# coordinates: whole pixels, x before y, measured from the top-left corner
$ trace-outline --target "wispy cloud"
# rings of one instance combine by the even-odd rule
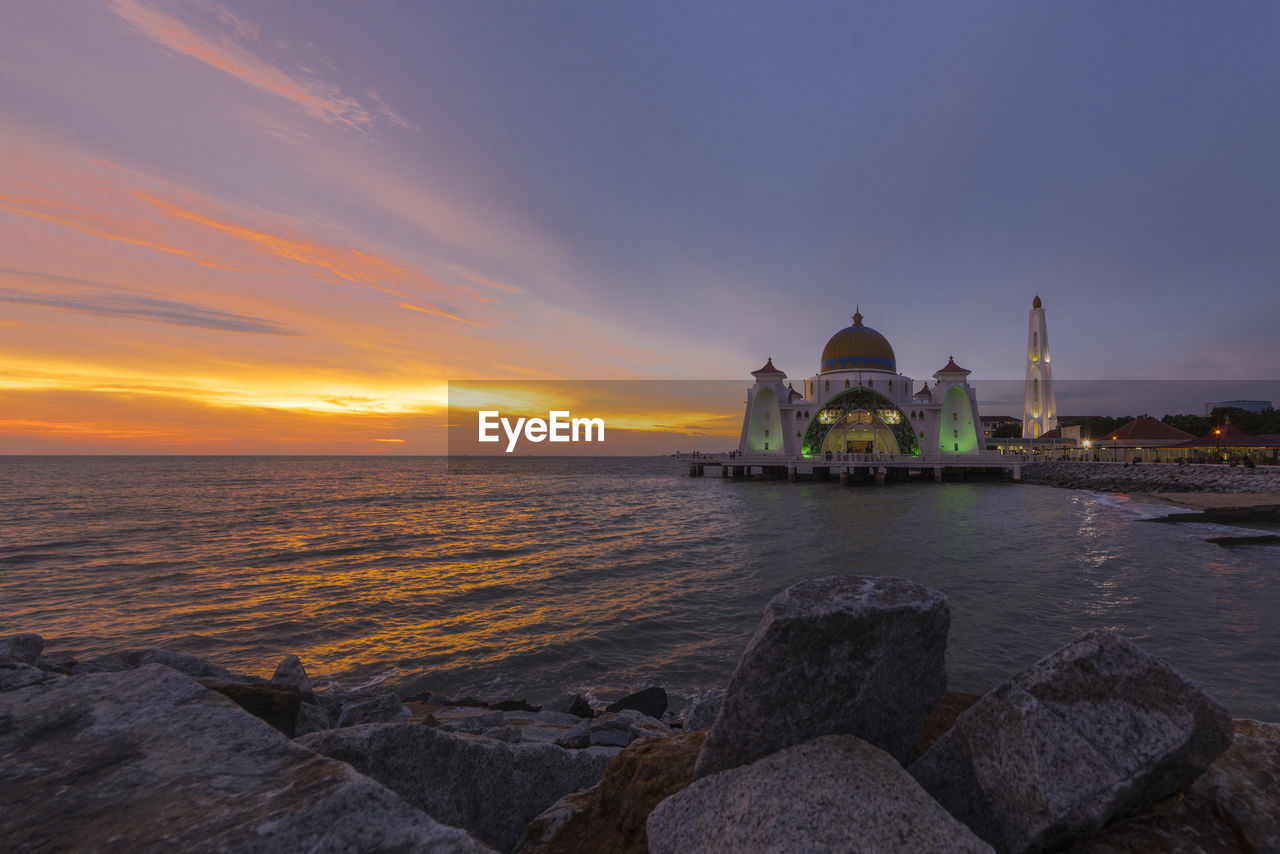
[[[48,307],[98,316],[134,319],[173,325],[237,332],[279,335],[294,335],[298,333],[280,324],[264,319],[194,304],[129,293],[111,293],[112,287],[101,283],[25,271],[0,269],[0,280],[11,278],[31,280],[46,284],[55,283],[71,284],[96,289],[97,293],[82,290],[76,292],[37,292],[0,286],[0,302]]]
[[[476,326],[483,325],[479,323],[448,312],[436,306],[429,305],[424,306],[401,302],[397,304],[400,308],[432,315],[440,316],[466,324]]]
[[[244,22],[222,7],[212,2],[204,4],[207,13],[200,23],[186,21],[143,0],[109,0],[109,8],[144,36],[176,53],[197,59],[254,87],[287,99],[313,117],[334,125],[362,131],[372,125],[374,112],[401,126],[409,124],[372,92],[373,112],[356,98],[343,93],[339,87],[318,78],[302,69],[273,61],[265,56],[256,28]]]

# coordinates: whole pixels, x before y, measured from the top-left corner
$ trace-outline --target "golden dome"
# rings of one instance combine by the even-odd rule
[[[1042,303],[1040,297],[1036,295],[1033,301],[1033,308],[1042,308]]]
[[[861,311],[854,313],[852,325],[835,333],[826,344],[822,354],[821,372],[864,369],[896,372],[896,357],[887,339],[874,329],[862,325]]]

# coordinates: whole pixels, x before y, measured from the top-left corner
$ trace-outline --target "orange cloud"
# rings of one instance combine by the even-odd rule
[[[140,0],[110,0],[109,8],[147,38],[177,53],[197,59],[250,85],[288,100],[313,117],[338,126],[359,130],[366,128],[373,122],[370,113],[357,99],[343,94],[337,87],[294,70],[287,70],[267,60],[250,48],[246,41],[257,39],[257,31],[246,25],[225,9],[214,6],[220,33],[205,33],[179,19]],[[400,119],[377,99],[380,110]]]

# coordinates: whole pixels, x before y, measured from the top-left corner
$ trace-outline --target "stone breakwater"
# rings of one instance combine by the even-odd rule
[[[979,697],[946,692],[945,650],[951,615],[943,594],[900,578],[833,576],[794,584],[770,602],[721,699],[671,713],[664,690],[653,686],[598,710],[577,694],[538,709],[522,701],[451,700],[430,692],[428,674],[389,688],[349,691],[314,688],[300,660],[289,655],[269,680],[232,673],[205,659],[158,649],[116,652],[81,661],[46,654],[36,634],[0,639],[0,837],[7,850],[334,852],[748,852],[756,850],[1030,852],[1280,851],[1280,725],[1231,720],[1220,705],[1168,664],[1115,633],[1090,631]]]
[[[1185,492],[1252,493],[1280,492],[1280,467],[1260,466],[1252,469],[1241,466],[1191,464],[1143,463],[1138,464],[1060,461],[1031,463],[1023,466],[1021,472],[1022,482],[1107,492]]]

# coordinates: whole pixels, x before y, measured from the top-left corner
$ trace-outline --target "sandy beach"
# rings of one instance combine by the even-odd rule
[[[1212,510],[1250,508],[1268,506],[1280,506],[1280,491],[1257,493],[1218,493],[1196,492],[1157,492],[1144,496],[1169,504],[1194,510]]]

